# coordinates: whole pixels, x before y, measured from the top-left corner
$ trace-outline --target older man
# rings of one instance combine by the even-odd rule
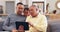
[[[29,11],[31,15],[32,16],[28,16],[26,20],[30,25],[29,26],[29,32],[46,32],[47,26],[47,20],[45,16],[39,13],[37,7],[35,5],[31,5],[33,6],[30,6]]]

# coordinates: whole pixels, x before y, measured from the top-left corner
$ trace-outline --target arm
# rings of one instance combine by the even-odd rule
[[[47,20],[45,16],[43,16],[40,22],[41,23],[39,23],[35,26],[34,24],[35,29],[37,29],[39,31],[46,31],[47,29]]]
[[[13,27],[8,25],[10,25],[10,17],[8,16],[6,20],[5,20],[3,25],[3,29],[8,31],[12,30]]]
[[[41,16],[40,21],[39,20],[37,25],[33,25],[33,24],[29,22],[30,20],[29,21],[30,17],[27,18],[27,21],[30,25],[32,27],[38,31],[42,32],[40,31],[46,31],[47,27],[47,20],[45,16]]]

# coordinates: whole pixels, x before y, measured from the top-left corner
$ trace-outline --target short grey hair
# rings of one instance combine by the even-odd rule
[[[35,7],[37,10],[39,14],[39,9],[37,5],[31,5],[31,7]]]
[[[38,6],[33,4],[32,6],[37,8],[38,10]]]

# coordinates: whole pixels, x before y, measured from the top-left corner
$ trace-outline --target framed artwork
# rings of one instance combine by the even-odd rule
[[[3,7],[4,6],[0,5],[0,14],[3,14]]]
[[[36,4],[39,9],[40,10],[42,10],[39,12],[44,13],[45,12],[44,9],[45,9],[44,6],[44,2],[42,1],[43,2],[36,1],[32,3],[32,5]]]

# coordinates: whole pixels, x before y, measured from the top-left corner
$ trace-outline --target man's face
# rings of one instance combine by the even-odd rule
[[[17,7],[17,13],[20,14],[24,11],[24,5],[19,4]]]
[[[37,11],[35,7],[31,7],[30,6],[29,11],[32,17],[33,16],[37,13]]]

